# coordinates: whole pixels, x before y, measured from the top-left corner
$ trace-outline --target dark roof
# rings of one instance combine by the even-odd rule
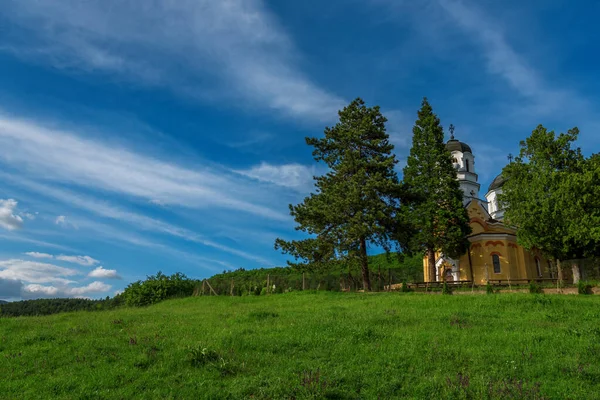
[[[488,189],[488,191],[494,190],[499,188],[503,186],[506,181],[504,177],[500,174],[493,180]]]
[[[452,152],[453,151],[459,151],[465,153],[465,152],[472,153],[470,146],[463,142],[454,139],[451,139],[446,143],[446,147],[448,151]]]

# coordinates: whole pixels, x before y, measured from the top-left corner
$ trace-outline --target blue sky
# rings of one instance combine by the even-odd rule
[[[411,130],[422,96],[427,96],[446,127],[453,122],[457,138],[472,146],[483,192],[505,163],[508,152],[517,153],[519,144],[539,122],[560,132],[577,125],[581,130],[580,144],[586,153],[598,151],[600,30],[595,23],[600,7],[597,2],[538,1],[374,0],[368,1],[152,0],[62,0],[5,0],[0,15],[0,216],[0,299],[70,296],[96,297],[111,296],[131,282],[157,272],[183,272],[198,279],[228,269],[283,265],[286,258],[272,249],[275,237],[298,238],[287,204],[298,202],[311,191],[311,177],[324,169],[313,161],[303,137],[321,135],[325,126],[335,123],[337,110],[359,95],[370,105],[379,105],[389,120],[388,129],[402,168],[411,140]]]

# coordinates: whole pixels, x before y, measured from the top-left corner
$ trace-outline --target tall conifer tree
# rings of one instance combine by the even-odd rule
[[[380,246],[388,252],[400,234],[399,201],[402,189],[394,167],[397,162],[385,126],[386,118],[381,114],[378,106],[366,107],[364,101],[358,98],[339,112],[339,122],[333,127],[326,128],[324,138],[306,138],[307,144],[314,147],[313,154],[315,160],[325,162],[330,171],[324,175],[316,178],[316,192],[305,198],[301,204],[290,206],[290,213],[298,224],[297,229],[316,236],[308,239],[288,242],[280,239],[276,240],[275,247],[295,257],[314,267],[324,265],[329,261],[343,259],[358,262],[361,267],[364,289],[371,290],[367,250],[369,244]]]
[[[467,213],[463,203],[463,193],[460,188],[452,162],[450,153],[445,146],[443,129],[438,118],[425,97],[413,129],[413,142],[404,172],[403,181],[413,200],[408,204],[410,218],[416,231],[409,246],[416,252],[426,252],[429,268],[429,281],[435,281],[435,251],[441,251],[451,257],[458,257],[467,251],[469,244],[467,237],[471,230]]]

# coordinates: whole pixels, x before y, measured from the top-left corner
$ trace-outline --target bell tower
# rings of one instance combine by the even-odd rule
[[[446,147],[451,153],[453,160],[453,165],[456,170],[460,187],[463,192],[463,205],[474,199],[478,201],[479,197],[480,184],[478,182],[478,176],[475,172],[475,158],[469,145],[463,142],[456,140],[454,134],[455,127],[451,124],[449,128],[450,132],[450,140],[447,142]]]

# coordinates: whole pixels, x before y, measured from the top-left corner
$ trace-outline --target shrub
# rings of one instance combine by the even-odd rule
[[[265,287],[263,287],[260,292],[260,295],[263,296],[268,294],[267,288]]]
[[[412,290],[408,285],[406,281],[407,280],[403,280],[401,288],[401,292],[407,293],[412,291]]]
[[[125,301],[128,306],[144,306],[156,303],[169,298],[191,296],[198,282],[190,279],[181,273],[176,273],[170,276],[164,275],[160,271],[154,276],[147,276],[147,280],[134,282],[127,286],[122,295]]]
[[[488,281],[486,285],[486,293],[489,294],[494,294],[494,289],[490,282]]]
[[[448,285],[446,281],[443,282],[442,290],[442,294],[445,295],[452,295],[452,288]]]
[[[543,291],[541,286],[534,282],[530,282],[529,288],[529,292],[532,294],[539,294],[543,293]]]
[[[581,281],[579,281],[578,284],[578,293],[582,295],[588,295],[593,294],[593,291],[592,290],[593,286],[587,282]]]

